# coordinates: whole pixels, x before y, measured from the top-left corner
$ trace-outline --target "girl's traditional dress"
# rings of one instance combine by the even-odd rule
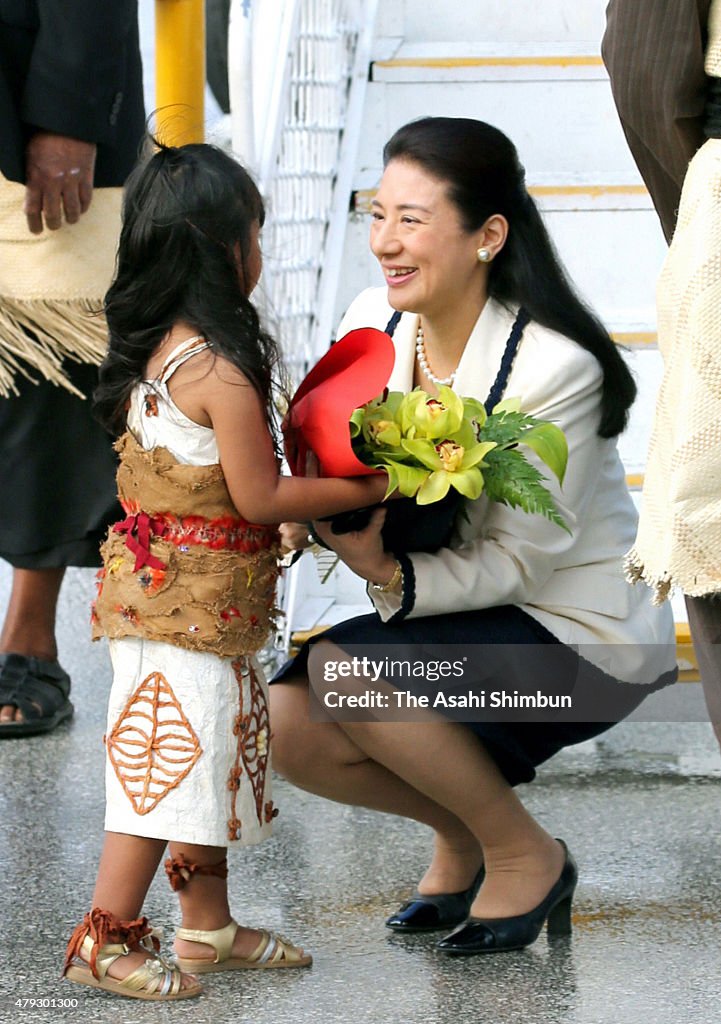
[[[275,813],[270,794],[267,685],[255,655],[267,638],[273,620],[278,544],[276,527],[248,525],[234,509],[219,463],[215,433],[185,416],[169,397],[168,380],[182,363],[209,346],[196,337],[180,344],[171,354],[157,381],[139,383],[131,395],[127,432],[116,444],[121,457],[117,489],[127,518],[113,526],[104,545],[98,597],[93,612],[93,636],[108,636],[114,671],[106,731],[106,830],[208,846],[249,845],[268,837]]]

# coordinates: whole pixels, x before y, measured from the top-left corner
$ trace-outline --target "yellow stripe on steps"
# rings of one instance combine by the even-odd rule
[[[454,58],[414,57],[398,58],[374,61],[372,66],[383,68],[458,68],[481,67],[531,67],[535,66],[554,67],[570,67],[574,66],[603,67],[603,62],[600,56],[590,55],[571,55],[545,56],[536,56],[458,57]]]

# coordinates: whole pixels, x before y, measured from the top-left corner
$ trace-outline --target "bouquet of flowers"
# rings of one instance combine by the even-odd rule
[[[386,470],[389,479],[386,498],[396,490],[422,506],[442,501],[452,488],[464,497],[475,501],[484,492],[489,499],[544,516],[562,528],[567,529],[540,472],[519,449],[520,444],[531,448],[562,484],[567,462],[568,451],[564,433],[554,424],[521,413],[519,398],[503,400],[487,415],[483,404],[476,399],[458,397],[450,387],[439,386],[437,399],[418,387],[408,394],[384,391],[381,396],[356,409],[350,419],[351,444],[356,457],[368,467]]]
[[[561,483],[564,477],[568,449],[562,431],[554,424],[522,414],[519,399],[503,400],[487,415],[483,404],[475,399],[458,397],[449,387],[440,387],[436,399],[418,387],[409,393],[382,391],[392,372],[395,355],[390,336],[371,327],[351,331],[328,351],[302,382],[292,400],[284,424],[286,456],[293,474],[304,475],[307,451],[315,453],[323,476],[350,476],[385,470],[388,474],[388,495],[397,490],[403,498],[387,502],[383,536],[388,551],[435,551],[449,542],[461,498],[476,499],[485,493],[488,499],[544,516],[562,528],[567,528],[543,482],[543,474],[522,454],[522,445],[535,452]],[[373,510],[363,509],[331,517],[333,533],[364,529]]]

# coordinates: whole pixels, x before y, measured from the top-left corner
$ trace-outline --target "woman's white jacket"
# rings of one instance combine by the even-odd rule
[[[525,329],[503,397],[519,397],[524,413],[555,422],[566,433],[570,455],[562,489],[553,477],[547,481],[571,534],[541,517],[481,499],[466,503],[467,516],[459,516],[451,546],[434,554],[410,553],[415,577],[415,599],[407,615],[414,617],[512,604],[522,608],[565,644],[578,645],[584,657],[625,681],[650,683],[673,667],[675,656],[674,629],[670,607],[653,607],[648,586],[631,586],[624,578],[622,561],[634,541],[637,519],[615,440],[598,437],[602,372],[595,357],[567,338],[532,322]],[[454,386],[455,393],[485,400],[498,372],[516,313],[489,299],[475,325],[458,366]],[[393,333],[396,358],[388,388],[406,392],[413,388],[417,316],[406,312]],[[392,314],[385,287],[365,290],[352,303],[340,325],[338,337],[357,327],[384,328]],[[386,620],[399,610],[399,600],[391,595],[371,595],[381,617]]]

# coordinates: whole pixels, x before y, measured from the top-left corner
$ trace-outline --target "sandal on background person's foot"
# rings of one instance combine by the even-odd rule
[[[95,907],[75,930],[69,942],[62,974],[71,981],[100,989],[118,995],[146,1000],[176,1000],[198,996],[202,991],[202,986],[193,978],[190,985],[183,987],[184,974],[176,965],[165,960],[159,955],[159,942],[145,918],[124,922],[107,912]],[[147,955],[145,961],[122,979],[111,978],[107,972],[116,961],[134,951]]]
[[[220,929],[206,931],[179,927],[176,933],[176,939],[207,944],[215,950],[215,959],[193,958],[181,957],[176,953],[174,959],[182,971],[194,974],[246,969],[294,968],[306,967],[312,965],[312,956],[279,935],[265,930],[260,931],[260,940],[255,950],[247,957],[240,957],[232,955],[232,948],[239,925],[232,919],[227,926]]]
[[[51,732],[63,721],[72,717],[74,708],[69,698],[71,679],[57,661],[45,661],[35,657],[14,653],[2,653],[0,657],[0,707],[11,706],[21,711],[23,717],[21,721],[0,721],[0,738],[18,738]]]

